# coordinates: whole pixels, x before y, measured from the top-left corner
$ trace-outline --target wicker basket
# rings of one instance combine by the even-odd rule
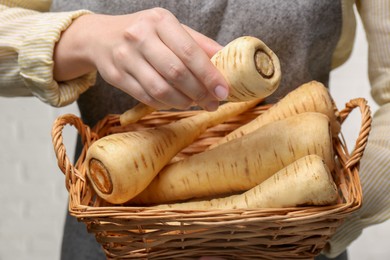
[[[357,98],[347,103],[345,109],[339,111],[343,123],[353,108],[360,107],[362,118],[360,132],[353,152],[349,153],[341,135],[333,142],[338,166],[333,174],[339,189],[340,197],[338,204],[324,207],[264,208],[248,210],[169,211],[163,210],[153,210],[146,207],[133,207],[108,204],[96,196],[87,179],[84,164],[85,154],[90,145],[100,137],[116,132],[127,131],[164,124],[174,120],[192,115],[199,111],[175,112],[156,112],[146,117],[138,123],[125,128],[119,125],[119,115],[108,115],[91,130],[76,116],[68,114],[59,117],[53,125],[52,136],[59,167],[65,175],[66,188],[69,192],[69,209],[71,214],[86,224],[88,231],[93,232],[106,253],[107,258],[124,259],[195,259],[201,256],[220,256],[230,259],[311,259],[320,253],[327,241],[346,217],[360,207],[362,202],[362,192],[358,174],[359,162],[365,148],[371,125],[371,115],[365,99]],[[184,150],[180,156],[187,156],[201,151],[222,136],[264,112],[269,106],[259,106],[218,126],[211,128],[192,145]],[[76,127],[84,143],[84,149],[75,165],[69,160],[63,143],[62,132],[65,125],[72,125]]]

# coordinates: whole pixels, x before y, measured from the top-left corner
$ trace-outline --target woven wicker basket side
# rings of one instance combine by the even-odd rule
[[[86,224],[89,231],[95,234],[97,241],[102,245],[108,258],[145,259],[194,259],[199,256],[210,255],[224,256],[228,259],[310,259],[319,254],[330,237],[347,216],[359,208],[362,202],[362,194],[359,177],[359,163],[364,151],[371,125],[371,116],[366,100],[359,98],[347,103],[345,109],[339,111],[343,123],[353,109],[360,108],[362,120],[359,134],[353,152],[349,153],[342,136],[334,140],[334,148],[338,165],[333,173],[334,178],[339,189],[340,199],[336,205],[320,207],[303,207],[268,209],[238,210],[219,210],[197,211],[185,210],[177,211],[153,210],[146,207],[132,207],[109,204],[97,197],[87,180],[84,162],[86,152],[92,143],[103,136],[116,132],[127,131],[164,124],[180,118],[192,115],[198,111],[178,112],[156,112],[146,117],[138,123],[124,128],[119,125],[119,115],[108,115],[91,130],[82,123],[80,119],[72,115],[65,115],[58,118],[53,127],[53,142],[60,169],[65,175],[66,187],[69,192],[69,207],[70,213]],[[257,107],[247,112],[209,130],[179,155],[184,157],[202,151],[212,143],[227,133],[264,112],[268,107]],[[62,138],[62,128],[68,124],[75,126],[82,137],[85,147],[74,166],[67,157]]]

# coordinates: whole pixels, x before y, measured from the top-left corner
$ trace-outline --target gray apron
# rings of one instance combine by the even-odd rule
[[[320,81],[327,86],[330,72],[332,55],[341,34],[342,14],[340,1],[316,0],[272,0],[158,0],[53,0],[52,11],[67,11],[81,9],[87,9],[97,13],[114,14],[126,14],[154,7],[162,7],[171,11],[184,24],[214,39],[223,45],[240,36],[247,35],[258,37],[272,49],[280,59],[282,74],[281,84],[277,91],[265,101],[269,103],[274,103],[290,91],[302,84],[312,80]],[[105,82],[98,76],[96,85],[80,96],[77,102],[83,122],[91,126],[108,114],[121,113],[135,105],[137,101]],[[78,222],[68,214],[65,225],[62,252],[62,259],[69,260],[105,259],[103,252],[93,235],[87,233],[85,225]],[[79,140],[77,146],[76,159],[81,149]],[[338,259],[346,259],[345,253]]]

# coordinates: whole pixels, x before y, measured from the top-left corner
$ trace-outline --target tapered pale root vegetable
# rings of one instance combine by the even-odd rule
[[[260,100],[254,100],[245,102],[232,102],[221,105],[216,112],[201,112],[194,116],[182,119],[166,125],[146,130],[113,134],[102,138],[93,143],[87,152],[86,158],[87,174],[95,190],[100,197],[111,203],[123,203],[129,200],[135,196],[145,188],[162,168],[182,149],[190,144],[209,127],[214,126],[223,122],[231,117],[239,114],[256,105]]]
[[[211,197],[245,191],[257,185],[278,171],[299,158],[311,154],[316,154],[322,157],[330,169],[334,169],[334,156],[329,121],[328,117],[320,113],[312,112],[306,112],[264,125],[251,133],[223,144],[211,150],[207,150],[166,166],[143,192],[128,203],[133,204],[141,204],[145,205],[167,203],[185,200],[193,198]]]
[[[227,101],[239,102],[268,97],[276,90],[280,83],[281,77],[281,71],[279,59],[271,49],[263,42],[257,38],[249,36],[243,36],[232,41],[214,55],[211,59],[212,62],[225,78],[228,84],[229,90]],[[156,110],[146,105],[141,103],[123,114],[120,119],[121,125],[127,125],[136,122],[144,116]]]
[[[266,208],[280,208],[293,207],[307,205],[321,206],[334,204],[338,198],[338,194],[337,187],[332,177],[329,169],[321,157],[314,155],[307,155],[290,164],[253,188],[241,194],[209,200],[198,201],[170,204],[165,204],[152,207],[158,209],[195,210],[226,209],[243,209]]]
[[[124,126],[137,122],[142,118],[147,115],[155,111],[155,109],[142,103],[138,103],[137,105],[120,115],[119,119],[122,126]]]
[[[288,94],[265,112],[250,122],[238,128],[211,145],[208,149],[211,149],[221,144],[249,133],[267,123],[275,121],[297,114],[305,112],[317,112],[325,114],[329,117],[333,135],[336,136],[339,134],[341,126],[339,115],[335,104],[327,88],[321,83],[316,81],[312,81],[302,85]]]

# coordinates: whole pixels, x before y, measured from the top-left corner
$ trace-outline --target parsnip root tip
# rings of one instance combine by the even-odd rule
[[[155,111],[157,110],[149,106],[142,103],[140,103],[128,110],[122,114],[121,114],[119,118],[121,126],[125,126],[134,123],[138,122],[139,120],[145,116],[150,114]]]

